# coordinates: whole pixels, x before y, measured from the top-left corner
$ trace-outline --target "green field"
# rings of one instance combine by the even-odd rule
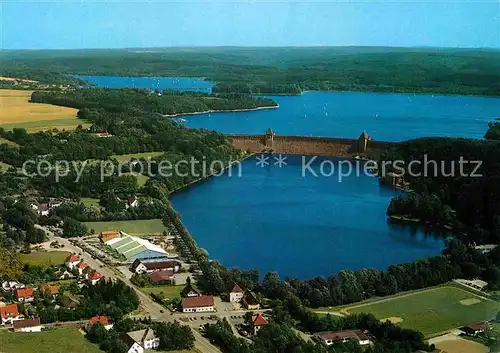
[[[121,155],[112,155],[111,158],[115,158],[118,162],[127,162],[133,159],[133,158],[138,159],[142,158],[146,159],[155,157],[163,155],[166,152],[146,152],[142,153],[129,154]]]
[[[38,251],[28,254],[20,254],[20,258],[22,263],[26,264],[40,266],[44,267],[48,267],[52,265],[59,265],[63,264],[65,260],[71,253],[66,251]]]
[[[121,221],[99,222],[85,222],[89,230],[93,228],[96,234],[102,231],[122,231],[128,234],[133,235],[147,235],[162,234],[163,231],[167,229],[163,224],[161,219],[153,219],[151,220],[139,220]]]
[[[169,285],[163,285],[161,286],[155,286],[140,288],[141,290],[142,291],[148,294],[152,293],[154,294],[158,294],[162,292],[166,300],[167,299],[171,299],[175,297],[181,297],[180,293],[184,287],[184,285],[179,285],[175,286]]]
[[[100,208],[99,201],[99,199],[91,198],[81,198],[80,200],[84,205],[88,207],[93,206],[99,208]]]
[[[350,313],[371,313],[381,320],[389,318],[399,318],[403,320],[398,324],[402,327],[414,329],[420,331],[428,336],[468,324],[491,319],[500,309],[500,303],[483,298],[465,290],[452,286],[445,286],[394,297],[390,297],[364,304],[350,306],[345,309]]]
[[[37,333],[15,333],[4,330],[0,331],[0,351],[11,353],[25,353],[29,352],[46,353],[102,353],[97,346],[87,341],[83,335],[75,327],[60,327],[62,328],[51,329]]]
[[[132,175],[136,177],[137,179],[137,184],[140,186],[144,186],[149,179],[149,177],[145,175],[137,173],[123,173],[123,175]]]

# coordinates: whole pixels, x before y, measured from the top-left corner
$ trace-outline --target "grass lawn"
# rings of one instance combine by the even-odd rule
[[[80,200],[84,205],[88,207],[93,206],[99,208],[100,208],[99,201],[99,199],[91,198],[81,198]]]
[[[131,235],[147,235],[162,234],[163,231],[167,229],[163,224],[161,219],[154,219],[150,220],[140,220],[120,221],[98,222],[85,222],[89,230],[90,229],[94,229],[95,233],[99,233],[103,231],[117,231],[119,230]]]
[[[398,296],[393,298],[389,297],[365,304],[353,305],[345,309],[350,313],[371,313],[381,320],[389,318],[402,327],[418,330],[428,336],[464,325],[490,319],[500,310],[500,303],[488,300],[465,290],[452,286],[444,286]]]
[[[76,118],[77,109],[66,107],[61,107],[48,104],[30,103],[29,100],[33,91],[13,90],[0,90],[0,126],[7,130],[13,129],[15,127],[24,128],[29,132],[34,132],[44,130],[50,130],[55,127],[61,130],[74,130],[80,123],[83,126],[89,126],[86,122]]]
[[[29,352],[46,353],[102,353],[97,346],[87,341],[83,335],[74,327],[59,327],[61,328],[51,329],[37,333],[16,333],[2,330],[0,333],[1,351],[11,353],[25,353]]]
[[[36,251],[29,254],[20,254],[20,258],[22,263],[31,265],[35,265],[44,267],[48,267],[52,265],[59,265],[63,264],[65,260],[71,253],[66,251]]]
[[[179,285],[175,286],[169,285],[164,285],[160,286],[155,286],[140,288],[141,290],[142,291],[148,294],[152,293],[154,294],[158,294],[162,291],[166,299],[171,299],[175,297],[181,297],[180,293],[184,287],[184,285]]]
[[[146,159],[156,157],[164,154],[166,152],[146,152],[142,153],[131,154],[119,155],[112,155],[111,158],[115,158],[118,162],[127,162],[133,159],[133,158],[138,159],[142,158]]]

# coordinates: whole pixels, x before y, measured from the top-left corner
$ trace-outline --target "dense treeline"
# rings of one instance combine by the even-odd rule
[[[43,81],[51,81],[51,76],[62,73],[71,74],[138,76],[202,77],[217,83],[214,92],[228,92],[263,93],[294,94],[306,90],[343,90],[356,91],[440,93],[476,95],[500,95],[500,55],[499,51],[430,48],[338,47],[310,47],[306,48],[195,48],[187,50],[171,49],[155,49],[148,53],[137,53],[127,50],[10,52],[0,56],[1,74],[7,76],[19,75],[42,79],[42,74],[32,72],[43,67],[49,77]]]
[[[397,161],[403,161],[406,167],[396,172],[404,175],[405,181],[409,182],[411,188],[414,192],[406,196],[407,200],[403,202],[402,198],[397,199],[388,210],[392,214],[396,213],[417,217],[424,221],[434,221],[438,218],[446,220],[456,219],[454,226],[465,231],[466,235],[463,239],[468,242],[500,244],[500,171],[498,167],[500,163],[500,143],[495,141],[449,138],[423,138],[408,141],[395,145],[380,157],[381,163]],[[438,207],[442,207],[442,211],[437,211]]]
[[[27,161],[34,161],[26,167],[28,173],[34,176],[17,181],[10,175],[9,182],[0,177],[3,194],[18,193],[18,184],[22,182],[40,191],[41,195],[63,196],[71,198],[90,197],[100,198],[104,194],[113,193],[121,197],[129,197],[138,191],[137,178],[127,172],[146,173],[151,178],[142,190],[143,194],[155,198],[164,199],[173,191],[203,176],[206,171],[215,172],[226,166],[230,162],[239,158],[239,154],[224,135],[204,130],[187,129],[173,121],[150,112],[135,109],[120,111],[127,102],[134,102],[136,96],[138,102],[148,95],[130,90],[88,90],[91,100],[78,101],[79,94],[58,92],[44,93],[40,96],[63,100],[71,96],[83,107],[78,114],[80,118],[93,123],[92,127],[93,131],[106,131],[114,136],[107,138],[99,138],[92,132],[80,129],[74,132],[41,132],[29,135],[24,129],[14,129],[8,132],[0,129],[0,136],[17,143],[19,146],[0,145],[0,160],[19,168]],[[40,175],[36,169],[36,162],[41,160],[46,161],[52,164],[61,160],[73,162],[68,173],[58,179],[53,168],[48,176]],[[163,151],[166,155],[155,157],[153,161],[138,160],[131,164],[122,165],[110,158],[114,155],[154,151]],[[175,167],[179,161],[192,161],[197,161],[192,169],[189,165],[179,166],[179,172],[159,173],[162,163],[166,162]],[[138,219],[144,218],[144,214],[158,212],[150,209],[136,215],[122,215]],[[115,170],[114,174],[102,178],[103,170],[109,167]],[[95,105],[95,109],[86,108],[86,104]],[[122,218],[118,212],[115,218]],[[11,189],[7,184],[13,184]]]
[[[31,101],[37,103],[47,103],[80,109],[84,108],[93,109],[100,108],[112,112],[134,112],[138,110],[166,115],[170,115],[218,110],[252,109],[260,107],[271,107],[276,106],[275,102],[269,99],[261,98],[254,98],[248,95],[238,93],[223,95],[215,95],[185,92],[180,94],[171,91],[167,94],[159,95],[147,90],[87,88],[78,90],[70,90],[62,92],[37,91],[32,94]]]
[[[42,307],[37,305],[37,311],[42,323],[49,323],[59,321],[72,321],[91,317],[97,315],[105,315],[110,317],[115,321],[119,320],[126,314],[138,308],[139,304],[139,299],[135,291],[119,280],[114,281],[102,279],[94,285],[82,287],[79,299],[79,304],[73,309],[63,307],[55,309],[53,305]]]
[[[500,122],[490,122],[488,125],[488,129],[484,137],[486,138],[484,139],[495,140],[500,140]]]
[[[408,218],[412,218],[416,220],[424,220],[433,224],[449,225],[455,223],[455,215],[451,207],[443,203],[437,195],[433,194],[411,192],[407,195],[393,198],[387,210],[388,215],[392,215],[403,216]]]
[[[275,304],[269,324],[261,328],[253,341],[249,343],[243,339],[234,336],[231,326],[226,319],[219,320],[214,324],[207,324],[205,330],[205,336],[217,345],[226,353],[254,353],[287,352],[321,353],[334,352],[359,353],[363,352],[374,353],[408,353],[420,350],[428,351],[432,350],[424,341],[423,335],[415,331],[400,328],[389,322],[382,323],[372,315],[363,314],[337,318],[331,316],[321,317],[304,308],[297,299],[292,296],[284,296],[283,301],[278,300]],[[374,345],[361,349],[357,342],[336,342],[329,347],[320,342],[306,342],[293,330],[297,321],[305,332],[316,333],[322,331],[338,331],[352,329],[367,330],[375,339]]]

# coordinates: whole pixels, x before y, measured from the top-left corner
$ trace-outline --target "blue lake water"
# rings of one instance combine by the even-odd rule
[[[199,92],[210,93],[213,86],[213,83],[196,78],[187,78],[183,77],[179,78],[169,77],[135,77],[113,76],[97,76],[75,75],[75,77],[83,79],[100,87],[113,88],[142,88],[162,91],[166,89],[185,91],[195,91]]]
[[[171,196],[171,200],[200,246],[207,249],[211,257],[228,266],[259,270],[262,274],[268,271],[277,271],[283,276],[289,275],[304,278],[335,273],[342,269],[378,268],[439,254],[445,245],[442,239],[408,227],[387,224],[386,210],[391,198],[398,194],[395,190],[381,186],[376,178],[364,175],[347,177],[339,184],[336,173],[329,177],[301,176],[301,156],[288,156],[286,167],[268,166],[261,168],[255,164],[255,158],[244,161],[242,178],[227,175],[209,179]],[[281,106],[277,109],[248,112],[203,114],[184,117],[188,127],[210,129],[225,133],[263,134],[270,126],[279,135],[325,136],[357,138],[363,130],[377,140],[396,141],[428,136],[445,136],[482,138],[487,129],[487,123],[500,116],[500,98],[452,96],[340,92],[307,92],[300,96],[272,96]],[[82,77],[100,86],[111,87],[135,87],[157,89],[181,89],[205,91],[211,83],[194,79],[111,77]],[[319,161],[339,161],[320,157]]]
[[[377,178],[364,175],[347,177],[338,183],[338,165],[335,173],[328,177],[319,176],[321,161],[339,162],[339,159],[319,158],[312,164],[312,170],[317,173],[317,178],[308,170],[302,175],[302,156],[287,156],[287,166],[278,167],[272,158],[265,168],[256,165],[256,158],[247,159],[242,165],[242,176],[238,177],[235,168],[232,176],[227,175],[212,178],[190,188],[172,195],[171,200],[177,211],[181,214],[183,221],[200,246],[208,250],[210,257],[226,265],[248,269],[258,269],[262,275],[269,271],[277,271],[283,276],[295,276],[302,278],[333,274],[343,269],[377,268],[384,269],[390,265],[438,255],[444,247],[444,239],[425,234],[420,230],[415,231],[408,227],[391,225],[387,223],[386,209],[392,197],[398,194],[396,190],[380,185]],[[330,163],[322,169],[327,176],[331,173]]]
[[[243,112],[221,113],[184,116],[186,126],[194,128],[205,128],[225,133],[262,134],[270,127],[279,135],[293,135],[357,138],[364,130],[377,141],[399,141],[421,137],[438,136],[446,136],[476,138],[483,138],[489,122],[500,116],[500,99],[496,98],[453,96],[397,94],[352,92],[306,92],[299,96],[282,96],[270,97],[281,105],[278,109]]]
[[[482,97],[402,94],[351,92],[306,92],[299,96],[269,96],[280,104],[280,108],[247,112],[216,113],[185,116],[185,125],[194,128],[204,128],[224,133],[262,134],[270,127],[279,135],[294,135],[357,138],[364,130],[377,141],[398,141],[427,136],[446,136],[476,138],[482,138],[487,130],[487,123],[500,116],[500,99]],[[118,87],[186,90],[190,91],[211,92],[212,82],[189,78],[91,76],[77,76],[102,87],[119,88]]]

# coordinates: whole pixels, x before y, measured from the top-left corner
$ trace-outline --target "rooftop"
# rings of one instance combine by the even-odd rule
[[[18,320],[13,322],[13,325],[14,329],[19,329],[29,327],[40,326],[41,324],[40,318],[36,318],[34,319]]]
[[[234,284],[233,289],[232,287],[231,293],[243,293],[243,290],[241,288],[238,284]]]
[[[18,316],[19,314],[18,308],[17,304],[11,304],[3,307],[0,307],[0,317],[4,318],[8,318]]]
[[[167,281],[171,280],[174,275],[174,271],[172,270],[161,270],[153,273],[151,277],[152,282],[158,282]]]
[[[16,293],[18,299],[19,298],[32,297],[34,294],[33,288],[26,288],[22,289],[18,289]]]
[[[185,308],[192,308],[201,307],[214,306],[214,300],[213,296],[200,296],[196,297],[184,298],[182,301],[182,307]]]
[[[98,316],[100,315],[92,317],[89,321],[89,324],[92,325],[98,323],[102,324],[104,326],[109,325],[109,320],[107,316]]]
[[[350,339],[365,340],[369,340],[368,336],[360,330],[347,330],[343,331],[339,331],[331,332],[333,331],[317,333],[317,337],[318,337],[323,340],[332,340],[334,341],[339,340]]]
[[[263,326],[268,324],[268,322],[263,316],[261,313],[257,313],[259,314],[253,316],[252,318],[253,326]]]
[[[128,336],[134,341],[142,345],[142,342],[146,340],[151,340],[156,338],[156,337],[153,330],[149,328],[145,329],[136,331],[128,332],[127,335]]]

